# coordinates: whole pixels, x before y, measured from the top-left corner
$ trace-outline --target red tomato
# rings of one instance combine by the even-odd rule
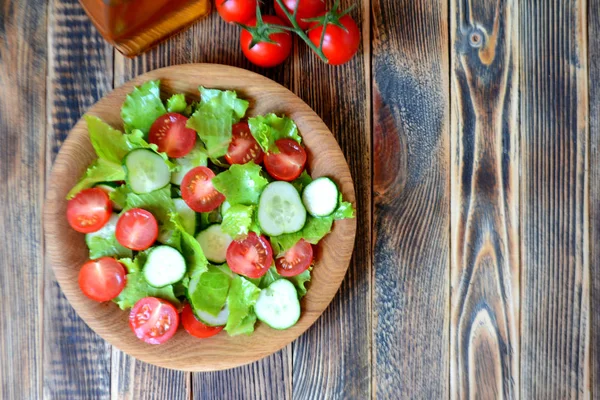
[[[130,311],[129,322],[131,328],[136,336],[143,341],[149,344],[159,344],[163,343],[172,337],[177,330],[179,322],[179,316],[174,306],[167,301],[153,297],[146,297],[138,301]]]
[[[257,0],[216,0],[216,9],[220,16],[227,22],[245,23],[256,15]]]
[[[88,233],[97,231],[103,227],[109,219],[112,211],[111,203],[107,194],[99,188],[91,188],[80,191],[75,197],[68,201],[67,208],[67,219],[71,227],[77,231],[83,233]]]
[[[193,313],[191,306],[188,304],[186,304],[183,309],[181,315],[181,321],[184,328],[187,332],[193,336],[200,338],[207,338],[213,336],[217,334],[223,330],[223,326],[213,327],[207,326],[197,319]]]
[[[303,239],[300,240],[300,241],[285,253],[283,257],[279,257],[275,261],[277,271],[281,276],[288,277],[296,276],[309,268],[313,260],[313,252],[312,245]]]
[[[158,225],[155,217],[149,211],[138,208],[134,208],[123,213],[119,218],[116,225],[116,238],[119,243],[125,247],[130,249],[139,251],[147,249],[156,241],[158,234]]]
[[[303,19],[312,18],[321,14],[326,10],[326,6],[324,0],[283,0],[284,5],[290,14],[292,15],[298,3],[298,10],[296,16],[296,20],[301,29],[306,31],[311,23],[303,21]],[[286,16],[279,4],[277,0],[274,0],[274,4],[276,13],[286,24],[291,26],[290,20]]]
[[[272,33],[267,37],[276,43],[270,43],[262,41],[250,47],[254,35],[245,29],[241,31],[240,41],[240,45],[245,56],[253,63],[262,67],[273,67],[283,62],[288,57],[291,52],[292,42],[292,38],[290,32],[284,32]],[[262,16],[263,22],[274,24],[283,25],[284,23],[279,17],[275,16],[266,15]],[[246,24],[251,27],[256,26],[256,17]]]
[[[225,200],[225,196],[216,190],[212,184],[212,180],[215,176],[214,172],[207,167],[199,166],[189,171],[184,177],[180,186],[182,198],[191,209],[197,212],[210,212],[222,204]]]
[[[226,257],[227,264],[233,272],[253,279],[263,276],[268,270],[273,262],[272,248],[267,239],[263,236],[257,236],[254,232],[250,232],[246,238],[232,241],[227,250]]]
[[[232,126],[232,140],[229,146],[228,151],[225,157],[229,164],[244,164],[252,160],[253,160],[255,164],[259,164],[262,162],[264,154],[261,148],[252,135],[247,122],[240,122]]]
[[[86,262],[82,267],[79,273],[78,282],[81,290],[90,299],[101,302],[112,300],[120,294],[124,287],[126,282],[126,272],[122,264],[110,257],[104,257],[99,259]]]
[[[327,24],[323,41],[323,52],[327,59],[329,64],[334,65],[340,65],[350,60],[358,50],[360,43],[360,32],[354,20],[349,15],[345,15],[338,20],[344,28],[342,28],[331,23]],[[310,26],[315,28],[310,30],[308,34],[311,41],[316,47],[320,44],[323,27],[314,23]]]
[[[265,167],[270,175],[278,180],[291,181],[297,178],[303,172],[307,157],[306,152],[302,146],[294,140],[290,139],[280,139],[275,142],[275,144],[279,150],[279,153],[267,153],[264,160]]]
[[[197,135],[195,130],[185,127],[189,118],[177,113],[168,113],[158,118],[152,125],[149,132],[149,142],[157,145],[160,152],[165,152],[169,157],[176,158],[182,157],[189,153],[195,146]]]

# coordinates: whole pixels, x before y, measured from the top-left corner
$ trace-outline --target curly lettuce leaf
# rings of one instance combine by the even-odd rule
[[[221,229],[230,236],[235,239],[246,235],[251,231],[253,231],[260,235],[260,230],[256,221],[255,206],[246,206],[241,204],[237,204],[232,206],[224,213],[221,225]]]
[[[177,171],[171,173],[171,183],[177,185],[181,185],[181,183],[186,174],[195,167],[208,165],[208,157],[204,148],[201,142],[197,141],[193,149],[188,154],[183,157],[177,158],[174,161],[178,168]]]
[[[83,115],[87,124],[90,140],[98,157],[113,163],[120,164],[125,155],[133,148],[121,131],[113,128],[96,116],[88,115]]]
[[[127,185],[123,184],[118,187],[113,191],[109,193],[109,197],[112,202],[118,207],[122,209],[126,207],[127,197],[131,191]]]
[[[280,256],[286,251],[292,247],[301,239],[303,239],[312,244],[316,244],[331,231],[333,220],[333,216],[323,217],[316,217],[308,216],[304,228],[298,232],[276,236],[272,236],[270,240],[274,254]]]
[[[67,199],[72,199],[79,191],[92,187],[96,184],[102,182],[111,182],[125,180],[125,171],[120,164],[118,164],[99,158],[94,161],[86,171],[84,175],[74,187],[67,193]]]
[[[235,91],[223,91],[215,89],[207,89],[200,86],[201,100],[196,110],[188,120],[187,127],[196,130],[204,143],[209,157],[214,159],[224,156],[227,152],[232,136],[232,125],[240,120],[244,116],[249,104],[246,100],[238,99]]]
[[[338,207],[332,216],[334,220],[349,219],[354,218],[354,213],[355,211],[351,203],[343,201],[341,193],[339,199]]]
[[[168,285],[161,288],[157,288],[153,287],[147,283],[140,270],[136,270],[135,272],[130,272],[126,277],[126,284],[123,290],[113,301],[123,310],[131,308],[136,302],[145,297],[157,297],[170,302],[177,307],[180,303],[174,292],[173,285]],[[134,264],[129,264],[133,266]]]
[[[260,293],[260,289],[255,284],[240,276],[237,276],[232,280],[227,299],[227,302],[230,312],[225,329],[229,335],[233,336],[243,334],[251,334],[254,330],[254,326],[257,319],[254,309],[255,305]]]
[[[296,188],[296,189],[299,193],[300,194],[301,194],[305,187],[313,181],[312,177],[311,177],[305,169],[299,177],[290,183]]]
[[[117,257],[121,258],[128,257],[132,257],[132,251],[121,245],[116,239],[115,232],[116,226],[119,216],[116,214],[112,214],[107,224],[99,230],[92,233],[86,234],[85,239],[87,245],[89,249],[89,255],[90,259],[97,259],[103,257]]]
[[[186,274],[182,280],[182,284],[187,288],[190,283],[190,281],[198,277],[205,272],[206,272],[209,264],[203,251],[200,245],[193,235],[189,234],[185,229],[178,214],[176,213],[171,213],[169,218],[174,229],[170,242],[170,245],[180,251],[186,261],[187,270]]]
[[[167,101],[167,110],[170,114],[172,112],[175,113],[183,113],[187,107],[187,103],[184,94],[180,93],[181,94],[175,94],[170,97]]]
[[[138,129],[147,135],[151,126],[157,118],[163,115],[167,112],[160,97],[160,80],[149,81],[138,87],[135,87],[131,93],[127,95],[126,99],[121,109],[121,116],[124,122],[125,131],[130,132],[135,129]]]
[[[311,268],[310,268],[299,274],[293,277],[283,277],[279,274],[273,265],[261,279],[258,285],[260,289],[264,289],[274,282],[280,279],[285,279],[293,283],[296,288],[299,299],[306,295],[307,290],[306,285],[311,279]]]
[[[257,205],[261,193],[268,182],[261,174],[262,168],[251,161],[243,165],[237,164],[232,165],[227,171],[222,172],[212,179],[213,186],[220,192],[225,195],[226,199],[232,206],[237,204],[252,205]]]
[[[225,305],[229,291],[233,275],[226,264],[219,266],[209,265],[206,271],[202,273],[190,281],[188,293],[188,297],[191,305],[194,310],[199,310],[217,316]]]
[[[293,120],[286,116],[279,117],[275,114],[271,113],[270,114],[253,117],[248,120],[250,131],[258,143],[265,152],[279,152],[274,141],[285,138],[289,138],[301,143],[301,138],[299,135],[297,127]]]

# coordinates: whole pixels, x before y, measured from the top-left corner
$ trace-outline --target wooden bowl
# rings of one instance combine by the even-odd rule
[[[191,336],[181,328],[171,340],[159,346],[145,344],[134,336],[128,325],[128,312],[120,310],[113,302],[97,303],[85,297],[79,289],[77,278],[80,267],[89,258],[83,235],[70,228],[66,218],[66,194],[96,157],[90,142],[85,121],[79,120],[62,146],[52,170],[44,212],[45,235],[47,252],[57,280],[70,303],[87,324],[100,336],[119,349],[145,362],[168,368],[190,371],[209,371],[231,368],[258,360],[279,350],[300,336],[324,311],[336,293],[347,270],[353,249],[356,229],[356,219],[336,221],[332,231],[318,246],[312,280],[307,294],[301,301],[302,314],[297,324],[288,330],[277,331],[259,322],[252,336],[230,337],[224,332],[207,339],[198,339]],[[236,90],[240,96],[250,101],[249,115],[273,112],[290,116],[297,124],[307,149],[309,171],[313,177],[326,175],[333,178],[340,188],[345,199],[354,203],[355,197],[352,178],[343,154],[328,128],[309,106],[287,89],[263,76],[238,68],[209,64],[189,64],[158,69],[137,77],[107,95],[88,110],[88,114],[96,115],[115,127],[122,128],[120,108],[126,96],[134,87],[148,80],[160,79],[162,93],[165,97],[175,93],[186,93],[190,99],[199,99],[198,86]]]

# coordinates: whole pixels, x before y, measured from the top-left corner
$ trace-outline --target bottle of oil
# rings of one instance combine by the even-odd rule
[[[210,10],[209,0],[79,0],[85,11],[104,38],[112,44],[123,54],[129,57],[135,56],[146,50],[163,39],[188,25],[194,21],[208,14]]]

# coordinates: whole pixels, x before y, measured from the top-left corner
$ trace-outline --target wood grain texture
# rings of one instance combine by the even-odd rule
[[[374,396],[384,399],[409,398],[435,399],[448,397],[449,329],[449,236],[449,100],[448,9],[446,1],[405,0],[397,1],[373,0],[372,72],[373,76],[373,185],[374,207],[373,244],[374,274],[373,314]]]
[[[0,218],[2,251],[0,249],[0,313],[3,322],[0,327],[0,399],[33,399],[42,397],[41,384],[43,373],[41,345],[43,338],[42,326],[38,323],[43,313],[43,241],[41,223],[45,165],[44,135],[35,133],[44,132],[46,123],[45,94],[46,54],[47,50],[46,31],[46,5],[45,1],[31,0],[20,1],[4,0],[0,2],[0,85],[2,92],[0,99],[0,178],[2,182],[0,190]]]
[[[64,215],[66,211],[66,194],[95,157],[84,122],[80,119],[63,145],[54,165],[45,206],[44,218],[48,256],[61,287],[69,301],[88,325],[109,342],[141,360],[161,366],[192,371],[207,371],[229,368],[252,362],[283,348],[309,328],[326,308],[338,290],[348,267],[354,245],[356,223],[354,219],[336,221],[331,232],[319,244],[310,289],[301,302],[303,313],[295,326],[285,331],[276,331],[260,323],[252,336],[237,336],[219,335],[200,341],[180,329],[173,339],[159,346],[148,346],[133,336],[127,322],[129,316],[112,303],[97,303],[84,296],[77,283],[78,266],[88,258],[83,236],[70,229]],[[302,135],[308,156],[307,164],[314,176],[329,176],[336,181],[343,196],[351,202],[355,201],[353,183],[348,166],[336,141],[320,118],[302,101],[283,87],[257,74],[231,67],[209,64],[191,64],[155,70],[138,77],[110,93],[88,110],[88,114],[97,116],[115,127],[121,127],[120,106],[133,87],[151,79],[161,79],[164,97],[183,92],[191,99],[198,99],[197,87],[201,85],[236,90],[241,96],[250,100],[249,116],[270,111],[286,114],[295,121]]]
[[[522,301],[521,314],[521,394],[523,399],[574,398],[589,398],[589,331],[590,311],[588,161],[588,107],[586,21],[587,4],[585,0],[574,1],[520,2],[520,73],[521,169],[521,257],[522,261],[521,284]]]
[[[47,105],[49,117],[46,133],[47,171],[49,175],[51,165],[68,132],[86,110],[104,94],[112,88],[112,49],[98,34],[76,0],[51,0],[49,7],[49,54]],[[111,346],[93,332],[78,316],[62,293],[47,263],[44,298],[44,365],[43,389],[45,399],[84,398],[108,398],[110,394],[110,380]]]
[[[451,194],[451,261],[450,387],[452,399],[487,398],[519,398],[519,187],[518,71],[517,2],[512,0],[501,0],[496,2],[455,0],[451,2],[452,62]]]
[[[356,56],[346,64],[339,66],[330,66],[321,62],[301,40],[295,40],[293,72],[293,91],[310,105],[332,131],[348,160],[357,191],[357,240],[351,264],[340,290],[329,307],[313,327],[293,343],[293,400],[331,399],[367,399],[372,397],[371,373],[371,249],[369,245],[371,236],[371,154],[370,47],[370,0],[358,1],[346,0],[341,2],[342,9],[356,3],[357,7],[351,14],[361,30],[363,43]]]

